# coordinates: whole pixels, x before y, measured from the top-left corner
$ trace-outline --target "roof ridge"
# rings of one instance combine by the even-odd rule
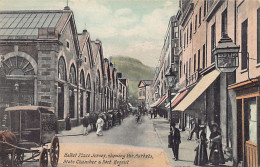
[[[9,14],[24,13],[51,13],[49,12],[56,13],[69,13],[73,11],[69,10],[5,10],[7,11],[2,10],[1,12],[0,10],[0,14]]]

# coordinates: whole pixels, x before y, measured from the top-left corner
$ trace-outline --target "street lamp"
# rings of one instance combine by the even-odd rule
[[[239,58],[238,56],[240,47],[233,43],[233,42],[230,37],[226,34],[225,33],[218,43],[218,45],[213,51],[214,56],[215,54],[215,64],[217,69],[221,72],[228,73],[233,72],[238,68],[239,64]],[[228,82],[227,80],[228,78],[226,74],[226,139],[227,147],[229,147],[228,134],[228,128],[229,124],[228,119],[229,116],[228,111]]]
[[[170,104],[170,110],[169,115],[170,113],[169,117],[170,115],[170,123],[172,123],[172,113],[171,98],[172,100],[171,95],[171,90],[173,87],[175,83],[176,78],[176,74],[172,71],[172,68],[170,68],[169,74],[168,72],[165,76],[167,80],[168,86],[168,100]]]
[[[215,54],[215,61],[216,67],[219,71],[224,72],[233,72],[238,68],[239,64],[239,60],[238,56],[240,47],[234,44],[230,37],[226,34],[225,33],[218,43],[218,45],[213,51],[214,56]]]

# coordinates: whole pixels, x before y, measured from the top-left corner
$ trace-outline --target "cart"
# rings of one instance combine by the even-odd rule
[[[55,167],[58,165],[60,145],[59,147],[59,139],[55,135],[57,131],[57,119],[54,113],[54,109],[49,107],[37,106],[16,106],[14,107],[10,107],[5,109],[3,113],[1,113],[0,124],[1,122],[0,133],[0,166],[9,166],[16,167],[20,166],[25,162],[38,162],[40,167],[48,167],[48,160],[50,157],[51,166]]]

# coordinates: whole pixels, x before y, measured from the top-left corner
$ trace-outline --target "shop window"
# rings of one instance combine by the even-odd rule
[[[253,98],[245,99],[245,140],[248,141],[252,141],[253,143],[257,143],[257,112],[256,103],[256,99],[255,97]]]
[[[242,67],[241,65],[242,70],[245,69],[247,69],[248,64],[247,61],[247,55],[248,45],[247,47],[248,43],[248,20],[246,20],[242,23],[241,34],[241,49],[242,53],[241,55],[241,59]]]

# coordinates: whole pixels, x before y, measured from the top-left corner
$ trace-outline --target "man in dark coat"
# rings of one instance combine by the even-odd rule
[[[181,144],[181,140],[180,131],[175,127],[175,123],[173,123],[175,122],[171,123],[171,128],[169,129],[171,129],[170,133],[172,136],[172,149],[174,156],[174,158],[172,158],[176,161],[178,160],[179,146],[180,142]]]
[[[65,127],[66,125],[65,129],[67,130],[71,130],[71,125],[70,118],[70,114],[67,114],[67,117],[65,119]]]
[[[88,130],[87,130],[89,123],[89,114],[86,114],[83,119],[82,121],[83,125],[83,135],[88,135]]]

